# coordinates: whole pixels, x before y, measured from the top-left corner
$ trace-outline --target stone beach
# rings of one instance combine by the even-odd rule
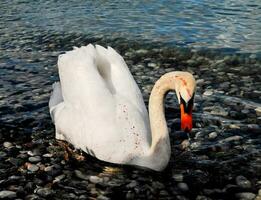
[[[198,51],[194,49],[165,46],[159,43],[141,43],[135,40],[91,38],[83,34],[62,34],[48,31],[34,34],[22,34],[19,41],[9,35],[9,39],[1,43],[0,68],[0,199],[97,199],[101,200],[112,199],[195,199],[199,200],[222,199],[261,199],[261,72],[261,61],[256,54],[223,54],[217,50]],[[105,45],[111,45],[123,56],[143,93],[146,105],[154,82],[164,73],[175,70],[189,71],[194,74],[197,84],[193,117],[193,128],[190,139],[184,132],[180,131],[179,108],[175,95],[169,93],[166,98],[165,112],[169,129],[172,148],[171,159],[167,168],[161,173],[129,166],[115,165],[103,162],[87,155],[85,161],[78,161],[71,157],[68,161],[64,160],[63,151],[54,138],[54,128],[48,110],[48,102],[53,82],[58,80],[58,75],[56,63],[59,54],[76,46],[86,45],[90,42]]]

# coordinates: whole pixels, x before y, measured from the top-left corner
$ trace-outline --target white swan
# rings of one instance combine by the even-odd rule
[[[171,150],[167,126],[164,111],[164,95],[170,90],[175,90],[181,107],[181,128],[189,131],[192,127],[192,113],[193,99],[195,87],[195,81],[192,75],[187,72],[171,72],[164,75],[157,81],[151,93],[149,101],[149,116],[140,91],[124,60],[115,50],[110,47],[106,49],[98,45],[94,46],[90,45],[78,48],[59,56],[58,63],[60,82],[53,84],[53,92],[50,99],[49,106],[51,115],[56,128],[56,139],[65,140],[89,154],[107,162],[141,166],[160,171],[166,167],[170,158]]]

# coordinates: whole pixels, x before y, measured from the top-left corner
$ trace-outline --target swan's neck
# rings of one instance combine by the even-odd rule
[[[169,160],[171,150],[168,130],[167,123],[165,118],[164,107],[164,100],[165,96],[169,90],[175,90],[175,79],[174,81],[175,76],[173,76],[173,71],[162,76],[155,84],[152,90],[149,101],[149,112],[150,124],[151,128],[152,140],[150,150],[151,154],[151,158],[158,159],[154,161],[157,162],[168,162]]]

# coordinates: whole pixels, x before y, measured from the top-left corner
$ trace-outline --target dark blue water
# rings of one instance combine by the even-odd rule
[[[50,0],[37,0],[33,1],[29,0],[2,0],[0,3],[0,44],[5,44],[6,41],[12,40],[12,44],[21,43],[21,34],[23,37],[23,43],[30,42],[30,35],[37,35],[44,31],[50,31],[68,33],[79,33],[88,35],[94,37],[107,37],[133,39],[142,41],[157,42],[174,45],[186,46],[196,48],[222,48],[233,49],[239,52],[250,53],[261,53],[261,0],[222,0],[218,1],[210,0],[195,0],[173,1],[168,0],[138,1],[108,1],[102,0],[92,1],[78,0],[72,1]],[[27,39],[24,38],[27,34]]]

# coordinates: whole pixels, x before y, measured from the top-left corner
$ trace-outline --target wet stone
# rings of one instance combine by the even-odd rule
[[[103,182],[103,179],[97,176],[90,176],[89,179],[90,182],[95,184]]]
[[[228,137],[224,139],[219,141],[219,143],[223,143],[236,142],[241,140],[244,138],[241,136],[236,135],[234,136]]]
[[[46,197],[50,196],[53,192],[51,189],[47,188],[36,188],[34,192],[35,193],[42,197]]]
[[[83,173],[79,170],[75,170],[74,172],[76,176],[77,177],[84,180],[89,180],[90,177],[87,175]]]
[[[135,194],[131,191],[128,191],[126,195],[126,199],[131,200],[135,198]]]
[[[213,91],[209,90],[206,91],[202,94],[205,96],[209,96],[213,95]]]
[[[210,113],[214,115],[223,116],[228,116],[228,111],[227,111],[221,107],[217,106],[213,106],[215,107],[212,107],[212,109]]]
[[[174,174],[172,177],[174,180],[178,182],[182,182],[184,178],[183,174]]]
[[[97,200],[108,200],[111,199],[103,195],[99,195],[97,198]]]
[[[132,182],[125,186],[128,188],[133,188],[137,186],[138,184],[138,182],[134,180]]]
[[[236,184],[240,187],[244,189],[251,188],[251,183],[246,177],[242,176],[237,176],[236,179]]]
[[[5,190],[1,191],[0,192],[0,199],[12,199],[16,197],[16,195],[17,197],[16,192]]]
[[[178,187],[180,191],[185,192],[189,191],[189,188],[187,184],[183,182],[179,183],[178,183],[177,187]]]
[[[211,134],[210,132],[208,136],[209,138],[210,139],[215,139],[217,136],[218,135],[217,132],[211,132]]]
[[[27,166],[27,169],[32,172],[35,172],[39,170],[39,167],[37,165],[29,163]]]
[[[39,156],[35,156],[33,157],[29,157],[29,159],[28,160],[32,163],[36,163],[41,161],[41,157]]]
[[[247,192],[243,192],[241,193],[236,193],[235,195],[237,199],[244,200],[254,200],[256,196],[254,193]]]
[[[5,148],[9,148],[13,147],[13,144],[10,142],[4,142],[3,145]]]

